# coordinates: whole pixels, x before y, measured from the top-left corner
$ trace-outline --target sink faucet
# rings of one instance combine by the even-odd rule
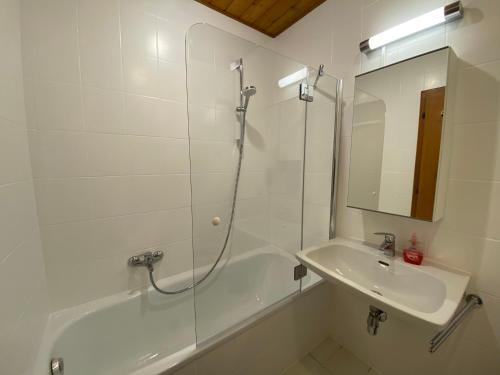
[[[379,246],[379,250],[383,251],[385,256],[391,257],[395,257],[396,253],[395,248],[395,235],[391,233],[381,232],[376,232],[375,235],[383,235],[384,239],[383,243]]]

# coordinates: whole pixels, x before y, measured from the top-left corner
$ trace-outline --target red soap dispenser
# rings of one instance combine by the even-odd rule
[[[410,246],[403,251],[403,257],[405,262],[416,265],[420,265],[422,263],[423,259],[423,253],[418,247],[418,243],[417,237],[415,233],[413,233],[411,238],[409,242],[410,242]]]

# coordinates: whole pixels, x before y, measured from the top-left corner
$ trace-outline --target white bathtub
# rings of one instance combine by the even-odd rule
[[[64,358],[66,375],[157,375],[171,369],[181,362],[203,351],[236,329],[260,317],[288,297],[299,291],[299,283],[293,280],[292,270],[296,262],[290,254],[271,246],[233,257],[222,269],[203,286],[178,296],[161,295],[150,288],[146,291],[131,294],[127,292],[118,294],[55,313],[50,316],[35,368],[35,374],[40,375],[50,374],[49,365],[51,358]],[[192,279],[191,271],[161,281],[160,286],[170,289],[189,284]],[[302,281],[308,288],[321,281],[317,275],[311,273]],[[197,324],[195,332],[194,293],[196,293],[196,310]],[[195,337],[198,332],[198,346]]]

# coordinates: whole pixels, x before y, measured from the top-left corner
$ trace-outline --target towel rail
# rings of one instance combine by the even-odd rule
[[[482,299],[478,296],[474,294],[470,294],[465,297],[466,304],[460,311],[456,313],[452,319],[443,330],[439,332],[431,339],[430,343],[429,352],[432,353],[436,352],[439,348],[455,330],[460,324],[468,313],[472,311],[475,307],[480,307],[483,303]]]

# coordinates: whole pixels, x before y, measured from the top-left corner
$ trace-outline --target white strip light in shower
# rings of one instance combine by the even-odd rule
[[[278,87],[283,88],[293,84],[306,78],[308,73],[308,71],[307,67],[304,67],[304,68],[289,75],[280,79],[278,82]]]
[[[439,8],[415,18],[380,33],[360,43],[360,50],[365,53],[391,43],[398,40],[438,25],[458,19],[463,17],[463,8],[460,1]]]

